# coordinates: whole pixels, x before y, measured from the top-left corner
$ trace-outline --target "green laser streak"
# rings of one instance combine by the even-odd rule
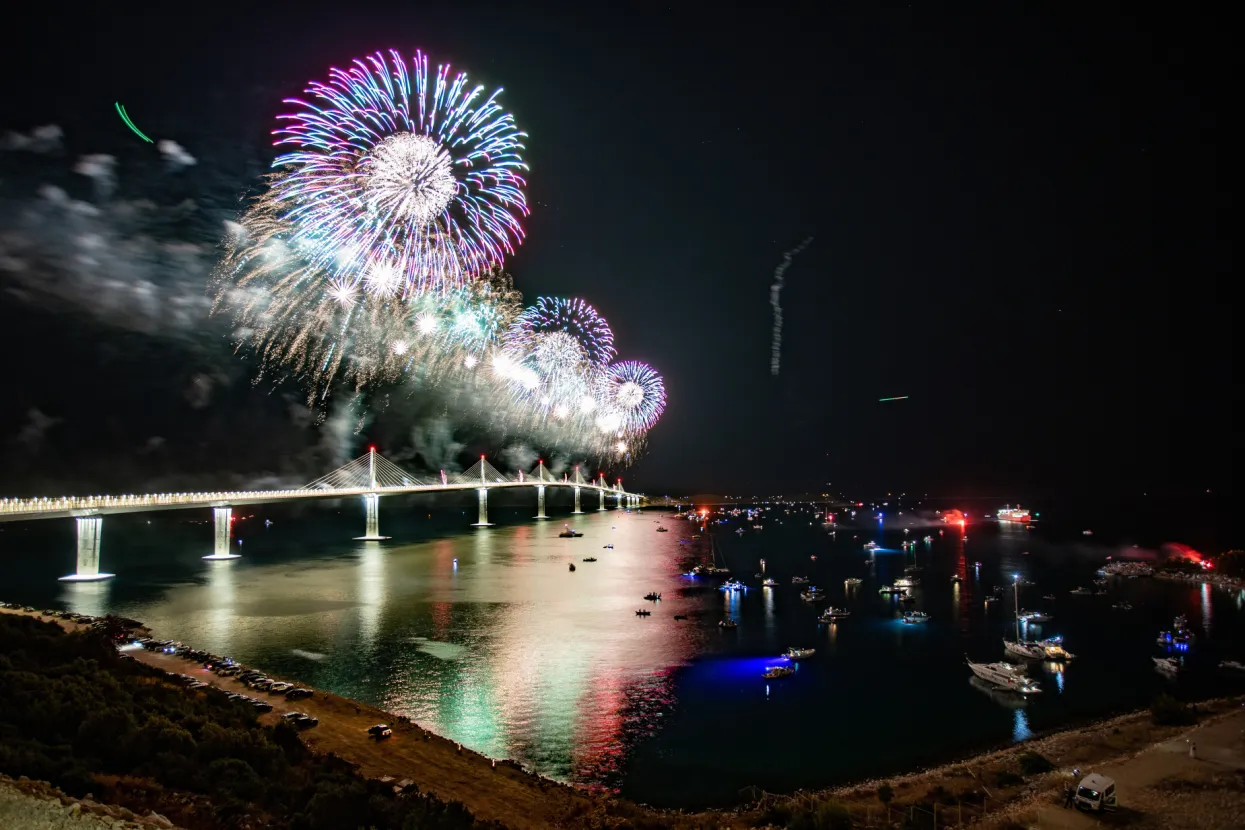
[[[128,127],[137,135],[145,141],[149,143],[155,143],[139,130],[132,121],[126,112],[124,106],[116,101],[115,106],[120,116]]]
[[[887,397],[879,399],[879,402],[891,401],[908,399],[909,396],[899,396],[897,397]]]

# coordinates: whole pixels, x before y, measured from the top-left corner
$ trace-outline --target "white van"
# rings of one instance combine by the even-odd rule
[[[1117,805],[1116,786],[1113,779],[1099,774],[1090,774],[1083,779],[1078,786],[1075,798],[1076,807],[1097,811],[1114,809]]]

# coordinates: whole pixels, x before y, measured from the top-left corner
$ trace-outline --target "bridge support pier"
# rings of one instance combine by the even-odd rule
[[[597,489],[599,501],[598,504],[598,513],[606,510],[605,502],[606,498],[605,490],[601,489]]]
[[[89,517],[77,518],[77,533],[78,537],[77,556],[77,569],[74,574],[59,578],[59,581],[72,582],[81,582],[100,581],[112,578],[115,574],[99,572],[100,542],[102,527],[102,517]]]
[[[378,515],[379,495],[372,493],[364,496],[366,515],[366,522],[365,535],[361,537],[355,537],[355,540],[366,541],[379,541],[386,540],[392,537],[380,535]]]
[[[488,489],[481,486],[478,490],[478,519],[477,523],[473,523],[472,527],[480,527],[482,528],[494,526],[488,521],[487,504],[487,499]]]
[[[615,510],[622,510],[623,493],[616,493],[616,505]]]
[[[213,507],[215,532],[213,554],[203,557],[206,560],[228,560],[240,558],[239,554],[231,553],[231,533],[232,507]]]
[[[573,514],[582,514],[583,512],[581,508],[581,488],[577,486],[573,488],[574,496],[574,505]]]
[[[538,514],[533,518],[540,519],[546,519],[550,518],[546,514],[546,489],[545,485],[537,485],[538,507]]]

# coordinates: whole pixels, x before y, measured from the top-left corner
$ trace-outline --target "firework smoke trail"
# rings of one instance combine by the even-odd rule
[[[770,300],[774,314],[773,332],[771,350],[771,376],[778,376],[780,369],[781,339],[783,318],[782,311],[779,301],[779,295],[783,285],[783,274],[790,265],[794,256],[800,253],[814,240],[810,236],[794,248],[784,253],[783,260],[773,273],[775,281],[771,287],[771,296]]]

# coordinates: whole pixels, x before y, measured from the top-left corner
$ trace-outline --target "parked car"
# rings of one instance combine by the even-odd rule
[[[373,738],[378,741],[388,738],[392,736],[392,729],[386,724],[375,724],[367,730],[369,735]]]
[[[291,723],[299,730],[310,728],[318,725],[318,719],[305,713],[295,712],[290,712],[281,716],[284,721]]]
[[[292,688],[285,692],[286,700],[295,700],[313,697],[313,691],[303,688]]]

